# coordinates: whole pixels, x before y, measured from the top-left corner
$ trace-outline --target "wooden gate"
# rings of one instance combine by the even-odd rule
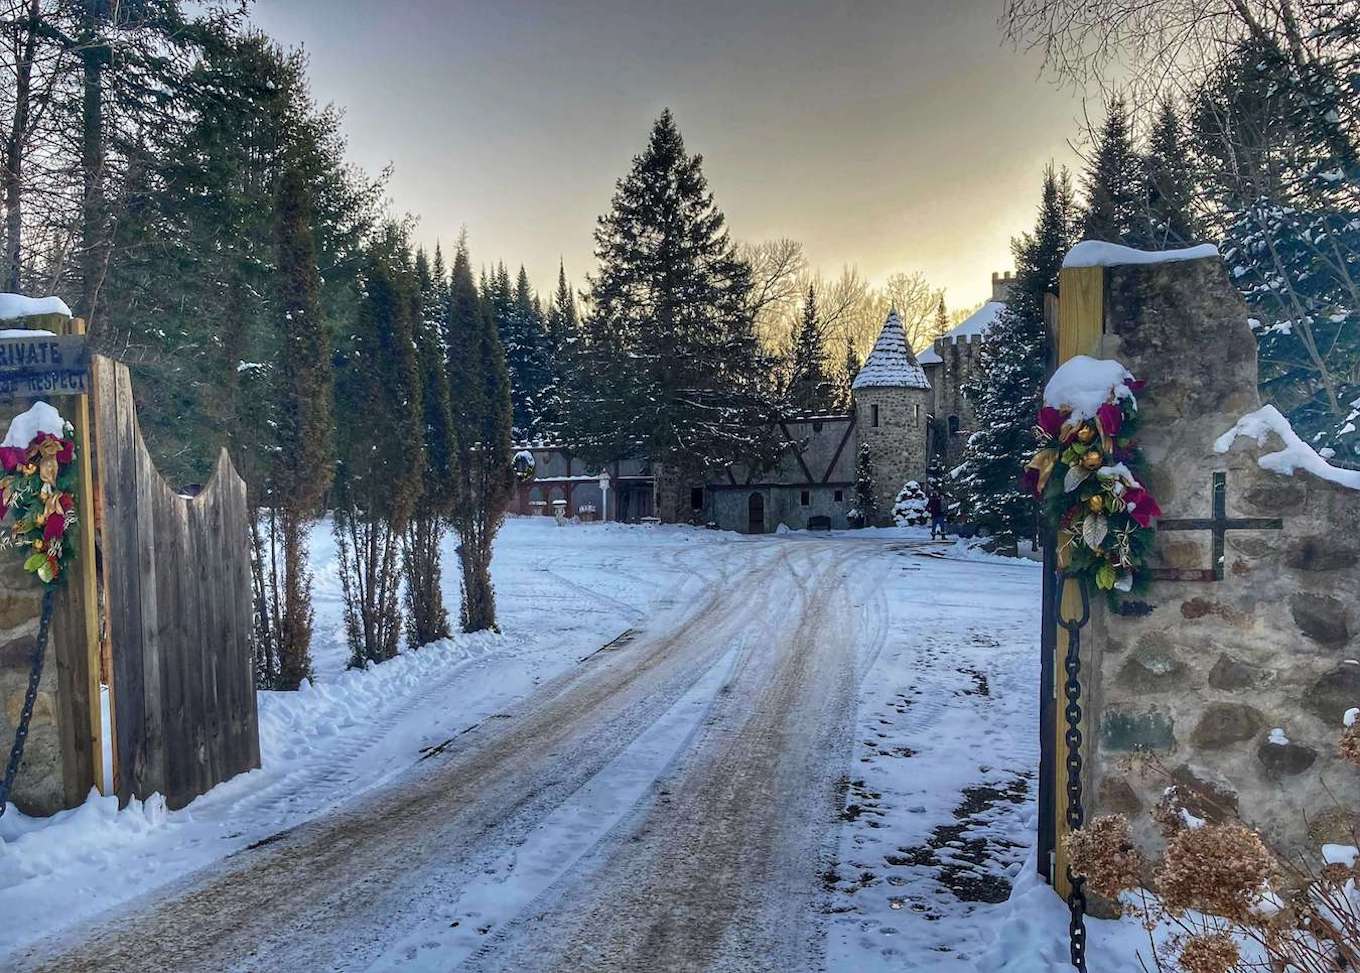
[[[246,488],[223,450],[208,484],[192,499],[176,494],[157,472],[140,434],[128,369],[120,363],[96,355],[92,362],[97,491],[100,499],[101,559],[111,663],[115,788],[121,801],[161,792],[170,808],[179,808],[220,782],[260,764],[250,633],[251,615]]]

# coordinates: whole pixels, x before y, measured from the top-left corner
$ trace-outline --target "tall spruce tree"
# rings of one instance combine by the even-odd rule
[[[257,607],[256,658],[257,680],[269,688],[296,689],[311,673],[310,646],[313,620],[306,538],[308,525],[318,516],[333,473],[334,447],[331,402],[332,379],[327,325],[321,313],[309,187],[303,170],[289,165],[280,179],[276,215],[277,300],[281,375],[278,385],[277,445],[265,488],[269,511],[266,529],[252,516],[253,570]]]
[[[542,424],[545,431],[558,432],[569,409],[570,374],[577,350],[579,323],[575,297],[566,277],[564,264],[559,261],[559,275],[557,285],[544,318],[548,383],[542,410]]]
[[[835,408],[836,392],[835,385],[826,367],[825,340],[817,305],[815,286],[810,284],[802,307],[802,315],[796,323],[793,336],[790,375],[786,398],[787,407],[798,413],[823,413]]]
[[[421,492],[424,467],[424,421],[421,374],[416,352],[415,333],[420,290],[404,236],[396,226],[388,226],[370,245],[363,281],[363,295],[341,354],[336,379],[336,422],[339,451],[335,496],[334,531],[339,552],[345,624],[354,667],[391,659],[397,651],[402,627],[397,603],[401,577],[400,541]]]
[[[950,331],[950,326],[945,301],[942,293],[937,304],[934,326],[931,335],[932,341],[945,336]]]
[[[1044,313],[1044,294],[1056,291],[1062,259],[1074,241],[1075,208],[1068,173],[1047,168],[1036,227],[1012,243],[1017,275],[1006,309],[1001,312],[980,349],[974,378],[963,389],[974,404],[976,429],[966,441],[962,463],[953,472],[969,518],[992,533],[998,550],[1014,550],[1019,539],[1034,536],[1036,509],[1033,499],[1019,484],[1021,472],[1034,444],[1033,424],[1041,403],[1048,353]]]
[[[1128,110],[1122,97],[1115,97],[1108,103],[1105,119],[1097,136],[1092,157],[1084,173],[1082,182],[1086,200],[1082,231],[1084,238],[1120,243],[1137,242],[1144,206],[1144,181],[1139,157],[1135,149]]]
[[[768,365],[756,336],[750,304],[751,271],[731,243],[702,171],[702,157],[688,154],[669,109],[656,120],[645,150],[634,159],[630,172],[617,183],[610,212],[600,218],[594,235],[600,272],[589,281],[586,362],[576,370],[569,435],[586,457],[601,462],[639,453],[680,470],[699,471],[740,461],[762,463],[774,457],[779,447],[772,430],[775,411],[767,377]]]
[[[1195,242],[1199,234],[1193,208],[1196,187],[1190,160],[1190,147],[1174,103],[1165,98],[1159,104],[1149,137],[1143,164],[1145,203],[1133,237],[1133,244],[1148,249],[1166,249],[1185,246]]]
[[[433,270],[422,250],[416,256],[415,271],[420,307],[416,318],[415,349],[420,378],[423,419],[423,486],[407,526],[404,542],[406,618],[408,645],[421,646],[450,635],[448,616],[443,602],[441,548],[453,502],[457,452],[443,344],[446,287],[442,257],[437,251]]]
[[[466,241],[461,239],[453,263],[448,314],[444,334],[447,367],[457,445],[457,458],[451,523],[459,536],[458,551],[462,576],[461,622],[465,632],[496,628],[495,598],[490,572],[493,543],[513,490],[511,447],[512,410],[509,378],[492,308],[482,300],[473,281]]]

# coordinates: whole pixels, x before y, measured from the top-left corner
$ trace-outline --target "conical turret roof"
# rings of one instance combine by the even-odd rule
[[[914,355],[907,341],[900,317],[894,308],[889,314],[871,352],[853,383],[852,389],[892,387],[929,389],[930,385],[921,366]]]

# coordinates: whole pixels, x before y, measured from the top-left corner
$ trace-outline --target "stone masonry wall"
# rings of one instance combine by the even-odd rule
[[[912,480],[925,481],[928,461],[926,427],[928,412],[928,389],[870,387],[855,391],[856,423],[856,456],[860,443],[869,443],[873,458],[874,483],[881,523],[889,523],[897,494],[905,482]],[[873,427],[872,414],[875,404],[879,410],[879,426]]]
[[[1360,772],[1339,760],[1335,753],[1343,712],[1360,701],[1360,629],[1360,494],[1302,472],[1290,477],[1260,469],[1257,457],[1282,445],[1239,440],[1227,454],[1217,454],[1212,445],[1242,415],[1258,408],[1256,348],[1244,307],[1217,259],[1108,270],[1106,325],[1100,356],[1118,359],[1148,385],[1139,395],[1147,483],[1169,518],[1210,518],[1214,471],[1225,471],[1227,517],[1282,518],[1283,530],[1228,530],[1224,550],[1224,580],[1215,582],[1157,581],[1115,615],[1100,598],[1092,608],[1093,657],[1086,663],[1094,749],[1088,765],[1088,814],[1123,812],[1134,821],[1140,842],[1152,853],[1161,841],[1146,813],[1173,781],[1198,815],[1213,820],[1236,812],[1286,855],[1313,850],[1323,841],[1349,842],[1360,801]],[[1153,566],[1198,569],[1211,567],[1211,533],[1199,530],[1159,533]]]
[[[966,335],[951,339],[937,339],[933,345],[934,352],[941,359],[940,363],[924,366],[931,388],[928,398],[928,411],[935,419],[939,437],[943,437],[935,446],[944,455],[946,467],[951,468],[961,462],[964,445],[969,435],[975,428],[975,415],[973,405],[963,392],[963,384],[971,377],[983,338],[976,336]],[[951,437],[948,433],[948,418],[952,415],[959,418],[959,432]]]
[[[0,771],[7,760],[26,692],[43,597],[38,585],[22,569],[20,557],[12,550],[0,549]],[[64,807],[64,789],[57,700],[57,666],[53,644],[49,641],[42,679],[22,763],[10,799],[24,814],[49,815]],[[0,404],[0,430],[7,430],[12,418],[31,404],[27,401]]]

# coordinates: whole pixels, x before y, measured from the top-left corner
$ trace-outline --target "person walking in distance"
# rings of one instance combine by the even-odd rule
[[[927,510],[931,519],[931,538],[934,539],[938,535],[941,540],[946,538],[946,518],[943,498],[938,491],[931,491],[927,500]]]

